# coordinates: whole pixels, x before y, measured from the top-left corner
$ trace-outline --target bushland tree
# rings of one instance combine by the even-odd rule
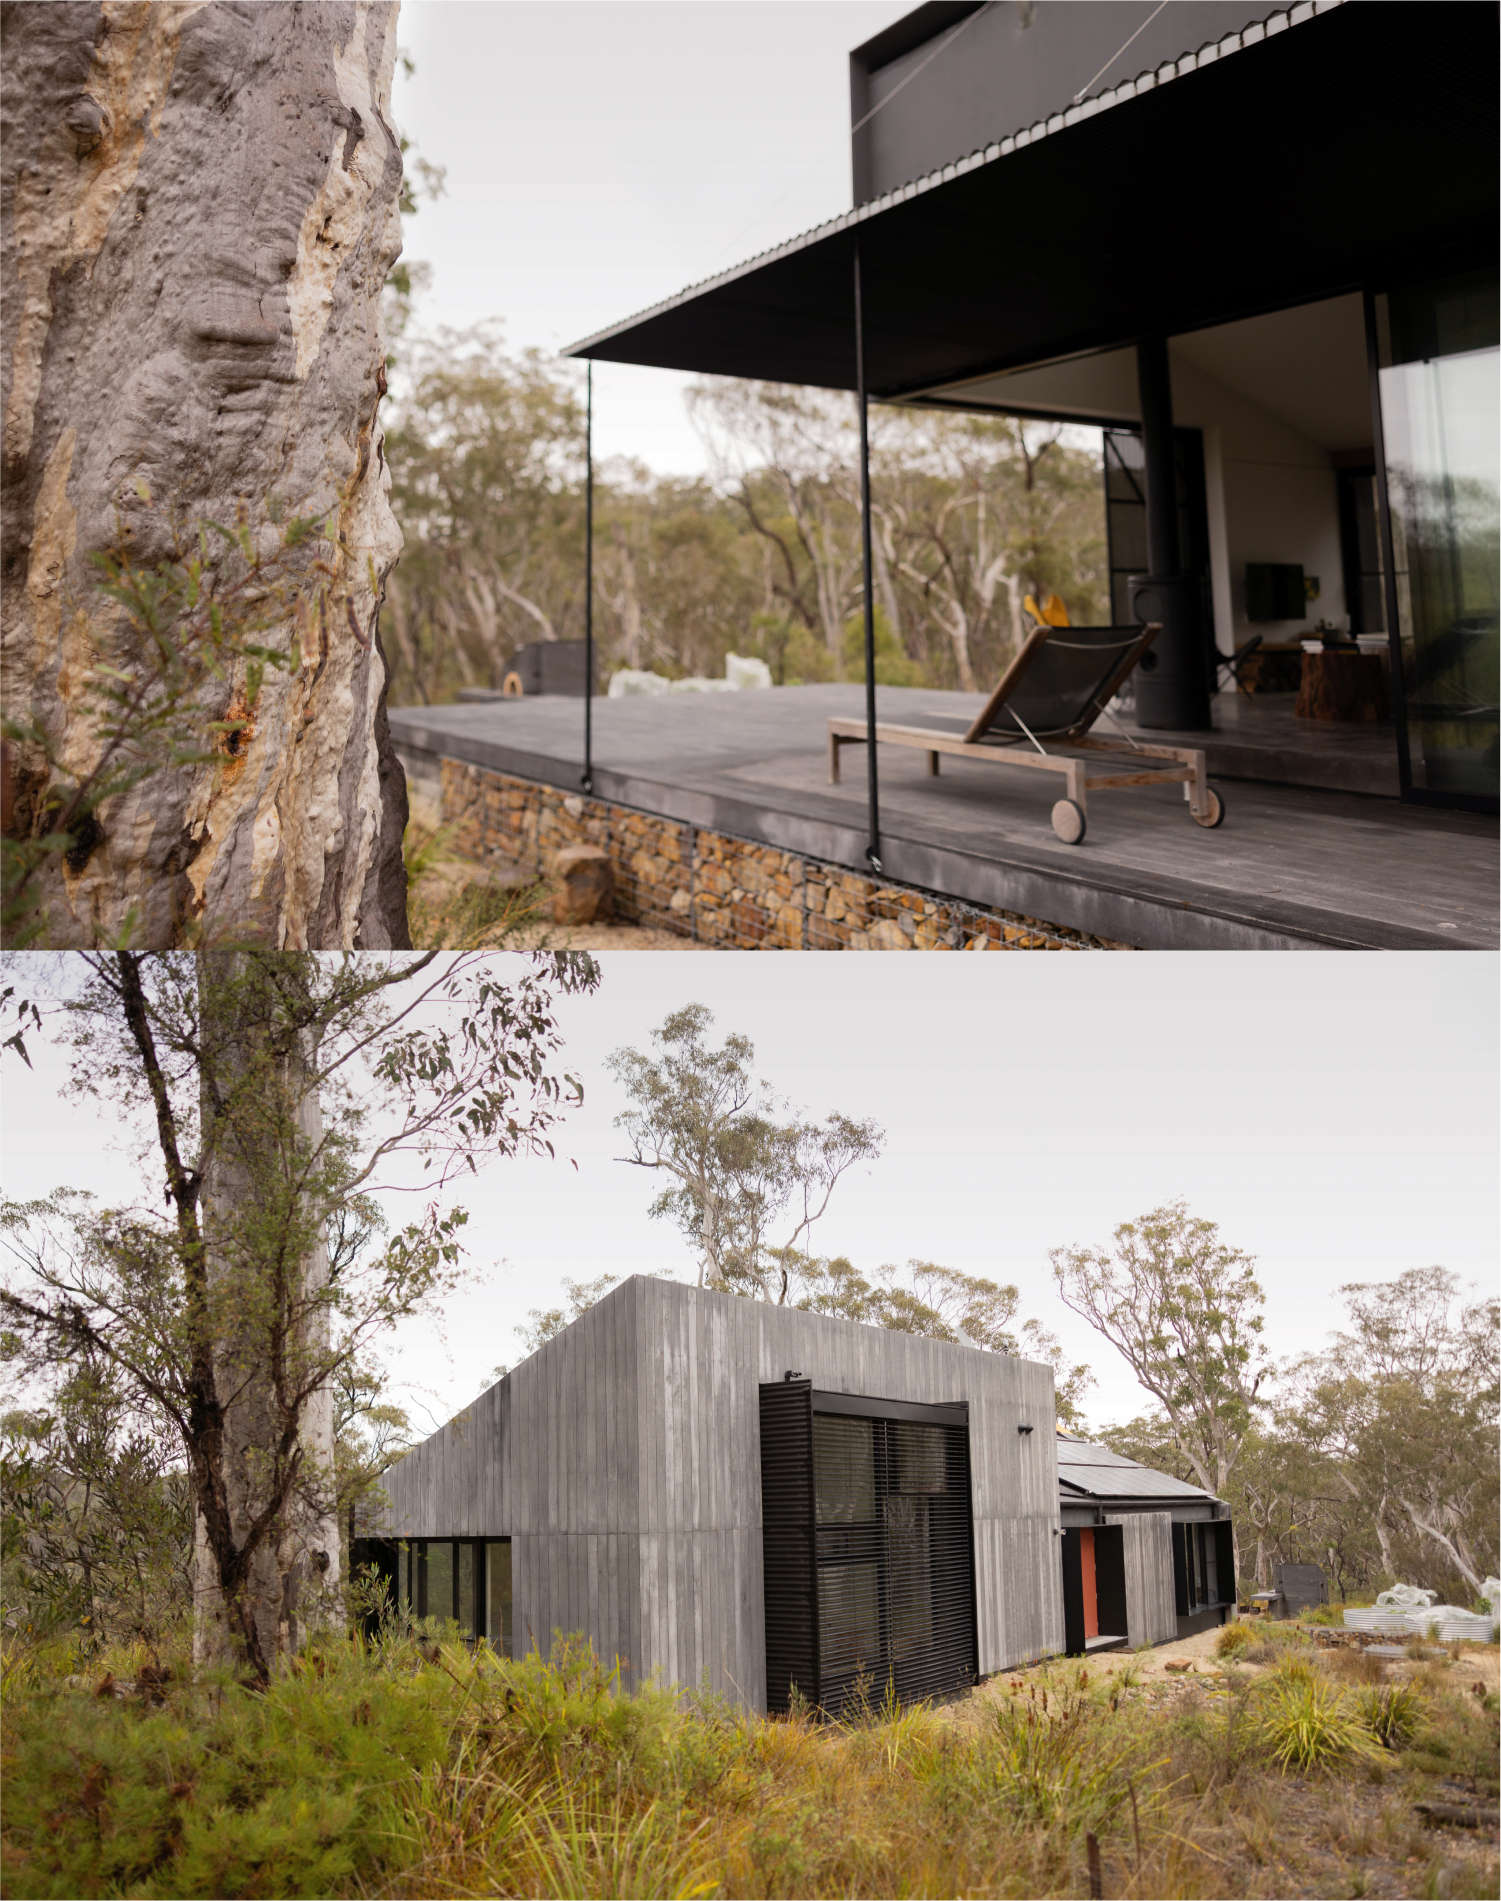
[[[733,1033],[716,1049],[707,1041],[713,1015],[699,1004],[672,1013],[653,1034],[654,1055],[622,1048],[608,1060],[632,1102],[615,1120],[631,1139],[630,1163],[668,1176],[649,1213],[674,1223],[698,1255],[698,1285],[1047,1363],[1054,1369],[1059,1418],[1077,1422],[1079,1400],[1092,1378],[1086,1366],[1067,1366],[1058,1340],[1034,1319],[1015,1327],[1020,1290],[929,1262],[910,1260],[904,1269],[884,1267],[868,1280],[846,1259],[814,1256],[807,1244],[839,1181],[853,1167],[876,1160],[884,1138],[876,1123],[833,1112],[820,1123],[789,1115],[768,1084],[754,1074],[754,1048],[745,1036]],[[611,1281],[567,1284],[573,1309],[531,1316],[546,1330],[528,1341],[532,1348],[588,1307]]]
[[[631,1141],[630,1163],[669,1178],[649,1208],[652,1217],[671,1219],[698,1254],[698,1284],[785,1303],[789,1286],[789,1258],[826,1211],[837,1183],[852,1166],[875,1159],[884,1138],[876,1123],[833,1112],[820,1124],[789,1114],[766,1082],[753,1075],[754,1049],[748,1038],[733,1032],[716,1051],[705,1040],[714,1017],[706,1007],[692,1003],[671,1014],[652,1035],[655,1055],[617,1049],[607,1063],[633,1105],[614,1119]]]
[[[794,1253],[789,1259],[789,1270],[797,1292],[792,1304],[803,1310],[827,1313],[866,1324],[977,1347],[982,1350],[1045,1363],[1054,1371],[1056,1415],[1064,1426],[1082,1427],[1082,1397],[1095,1380],[1087,1364],[1069,1363],[1057,1337],[1036,1317],[1016,1322],[1022,1299],[1017,1285],[998,1283],[935,1263],[912,1259],[902,1268],[884,1265],[871,1280],[860,1274],[846,1257],[817,1257]]]
[[[84,1650],[115,1640],[158,1641],[190,1608],[192,1580],[192,1501],[176,1436],[165,1419],[137,1404],[120,1372],[99,1354],[85,1351],[58,1368],[41,1405],[17,1405],[0,1416],[0,1546],[7,1628],[45,1636],[71,1629]]]
[[[1498,1480],[1496,1468],[1498,1304],[1494,1298],[1465,1301],[1459,1277],[1437,1266],[1408,1271],[1389,1282],[1344,1286],[1348,1322],[1324,1354],[1308,1357],[1293,1368],[1289,1420],[1294,1430],[1328,1462],[1334,1481],[1366,1520],[1380,1545],[1385,1573],[1394,1580],[1426,1580],[1441,1591],[1478,1593],[1497,1565]]]
[[[507,984],[484,958],[314,956],[290,952],[117,952],[66,963],[57,991],[76,1092],[118,1102],[127,1117],[149,1104],[156,1172],[166,1208],[103,1209],[75,1191],[3,1206],[0,1222],[10,1269],[0,1290],[0,1313],[17,1370],[43,1383],[51,1366],[87,1358],[114,1372],[132,1401],[176,1432],[191,1484],[197,1534],[196,1651],[264,1682],[298,1642],[299,1622],[340,1576],[333,1389],[394,1323],[437,1302],[461,1272],[462,1208],[443,1209],[442,1192],[457,1171],[493,1157],[550,1149],[548,1133],[577,1084],[556,1072],[558,994],[593,987],[598,970],[582,953],[536,958]],[[365,1217],[388,1164],[401,1155],[420,1157],[429,1200],[413,1221],[377,1241]]]
[[[401,152],[389,119],[397,8],[393,0],[313,6],[275,0],[259,6],[6,7],[1,21],[7,190],[0,240],[0,398],[4,418],[0,542],[0,629],[5,709],[17,728],[5,749],[6,825],[20,839],[50,835],[107,744],[89,682],[151,680],[157,659],[137,620],[93,592],[90,556],[125,547],[141,575],[171,570],[200,522],[244,530],[263,557],[277,537],[276,513],[327,526],[298,550],[299,597],[318,629],[296,663],[265,670],[246,652],[175,683],[200,739],[154,771],[111,786],[34,875],[44,941],[58,948],[131,938],[148,949],[173,945],[196,917],[297,948],[383,947],[405,942],[401,857],[405,783],[387,737],[377,609],[401,539],[390,509],[378,411],[386,380],[380,293],[400,247]],[[202,587],[213,598],[243,579],[246,557],[232,536],[209,547]],[[297,634],[292,604],[263,642],[289,657]]]
[[[1194,1217],[1180,1200],[1154,1210],[1115,1229],[1113,1251],[1080,1247],[1052,1249],[1050,1256],[1060,1297],[1123,1355],[1142,1387],[1160,1404],[1171,1423],[1176,1444],[1203,1490],[1222,1498],[1255,1415],[1259,1389],[1270,1368],[1262,1336],[1264,1296],[1249,1256],[1221,1241],[1217,1224]]]

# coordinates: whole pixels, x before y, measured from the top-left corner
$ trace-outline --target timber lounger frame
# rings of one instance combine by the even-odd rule
[[[875,740],[925,750],[930,776],[938,776],[941,754],[1062,774],[1068,791],[1052,808],[1053,829],[1066,844],[1080,844],[1087,828],[1087,791],[1182,782],[1192,819],[1203,828],[1216,828],[1226,815],[1223,799],[1208,784],[1203,749],[1145,744],[1125,735],[1115,741],[1092,738],[1088,732],[1154,641],[1160,623],[1130,629],[1039,626],[1033,630],[980,712],[961,737],[930,726],[876,723]],[[832,717],[828,720],[829,782],[839,783],[841,747],[868,742],[868,726],[864,719]],[[1115,755],[1106,771],[1089,772],[1090,755]],[[1123,754],[1164,764],[1121,770]],[[1093,668],[1071,656],[1094,655]]]

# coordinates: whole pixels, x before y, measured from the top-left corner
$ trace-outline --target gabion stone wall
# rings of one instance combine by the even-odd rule
[[[442,762],[442,820],[451,827],[454,847],[475,860],[547,873],[554,854],[570,845],[591,844],[607,850],[616,875],[616,915],[723,949],[1069,950],[1134,948],[1019,914],[976,906],[755,842],[445,758]]]

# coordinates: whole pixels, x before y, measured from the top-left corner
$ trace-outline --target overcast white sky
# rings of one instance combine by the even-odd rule
[[[550,1304],[564,1276],[694,1270],[676,1231],[645,1216],[655,1178],[625,1164],[612,1118],[622,1104],[603,1062],[620,1045],[642,1047],[670,1009],[698,1000],[715,1012],[717,1030],[749,1033],[763,1074],[806,1111],[874,1116],[888,1131],[883,1160],[841,1185],[816,1245],[867,1268],[916,1256],[1021,1286],[1025,1313],[1042,1317],[1099,1376],[1087,1406],[1093,1423],[1134,1416],[1143,1400],[1122,1363],[1057,1301],[1047,1265],[1050,1246],[1106,1241],[1116,1224],[1178,1195],[1260,1261],[1271,1349],[1280,1359],[1321,1345],[1338,1316],[1337,1286],[1435,1262],[1493,1288],[1497,1262],[1497,960],[1491,956],[805,956],[632,953],[606,955],[600,992],[564,1005],[568,1065],[586,1081],[586,1102],[561,1131],[558,1161],[496,1165],[461,1193],[478,1282],[449,1309],[444,1330],[413,1324],[387,1352],[401,1383],[438,1422],[473,1397],[491,1366],[521,1357],[513,1330],[531,1308]],[[3,1187],[14,1196],[85,1185],[108,1201],[160,1202],[157,1176],[135,1174],[122,1127],[60,1097],[61,1065],[39,1046],[34,1075],[3,1056]]]
[[[502,319],[510,346],[557,350],[850,207],[848,52],[910,9],[904,0],[402,0],[399,39],[416,64],[415,77],[396,79],[395,108],[402,129],[425,158],[447,168],[447,195],[407,222],[407,256],[431,264],[435,279],[418,312],[422,329]],[[671,372],[596,365],[596,442],[601,456],[632,455],[661,472],[694,473],[707,465],[681,402],[688,378]]]

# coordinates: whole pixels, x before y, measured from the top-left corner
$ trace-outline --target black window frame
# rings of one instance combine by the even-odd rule
[[[513,1542],[509,1534],[479,1538],[417,1539],[399,1541],[397,1558],[398,1598],[401,1607],[418,1623],[430,1617],[459,1623],[464,1640],[473,1645],[483,1638],[499,1656],[514,1656],[514,1631],[494,1633],[490,1629],[490,1546],[503,1546],[513,1552]],[[445,1609],[429,1603],[428,1578],[428,1552],[431,1545],[448,1545],[451,1550],[451,1604]],[[472,1552],[474,1612],[472,1627],[466,1629],[459,1615],[461,1596],[461,1549]]]

